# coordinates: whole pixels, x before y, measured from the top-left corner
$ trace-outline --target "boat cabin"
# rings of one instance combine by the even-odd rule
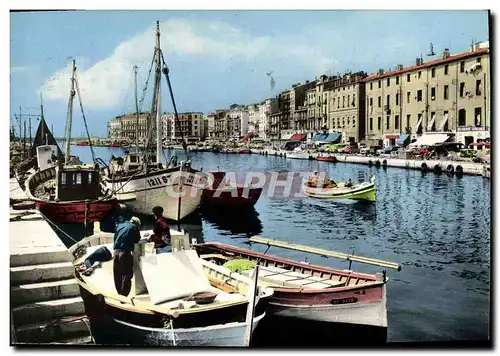
[[[56,182],[55,199],[61,201],[89,200],[98,199],[101,195],[101,187],[100,183],[99,170],[92,166],[61,166],[56,168]]]

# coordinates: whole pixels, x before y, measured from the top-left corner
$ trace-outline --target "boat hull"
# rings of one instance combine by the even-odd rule
[[[320,156],[316,157],[317,162],[318,161],[331,162],[337,162],[337,158],[334,156]]]
[[[310,160],[311,158],[312,157],[308,154],[287,154],[286,157],[290,159],[306,160]]]
[[[246,322],[236,322],[192,328],[153,328],[137,325],[107,316],[103,316],[99,320],[93,319],[91,324],[95,330],[93,334],[98,344],[153,346],[202,347],[245,347],[244,340]],[[257,328],[260,322],[267,315],[263,313],[254,318],[253,323],[253,331]]]
[[[146,177],[142,177],[118,183],[106,179],[107,188],[116,189],[119,197],[125,195],[134,199],[124,201],[125,205],[134,212],[145,214],[150,214],[154,206],[162,206],[164,209],[163,216],[168,219],[178,221],[186,217],[195,211],[201,203],[202,193],[204,185],[201,181],[206,182],[206,175],[196,171],[196,173],[185,171],[180,172],[182,184],[179,184],[179,179],[172,178],[175,174],[179,175],[179,171],[161,172],[155,174],[151,174]]]
[[[52,221],[60,223],[67,223],[84,224],[86,220],[91,223],[104,219],[110,212],[113,209],[117,206],[117,199],[110,199],[108,200],[103,200],[96,202],[90,202],[87,204],[84,202],[50,202],[36,201],[35,204],[36,208],[45,216]],[[87,216],[85,213],[87,206],[88,208]]]
[[[365,184],[355,185],[349,188],[312,188],[305,185],[304,188],[304,192],[307,196],[315,198],[328,199],[336,198],[339,199],[343,199],[360,200],[369,201],[373,202],[376,201],[376,187],[374,183]]]
[[[212,205],[229,205],[248,206],[254,206],[259,199],[263,189],[261,188],[246,188],[246,190],[244,186],[238,186],[235,188],[203,189],[202,202],[203,204]]]

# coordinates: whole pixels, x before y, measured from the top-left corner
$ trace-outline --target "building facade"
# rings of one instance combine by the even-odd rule
[[[113,139],[117,139],[136,140],[136,132],[140,141],[145,140],[148,134],[147,125],[149,113],[140,113],[137,120],[137,115],[134,113],[116,117],[108,122],[108,138]],[[153,127],[153,136],[155,133],[155,127]],[[155,126],[155,121],[153,120],[152,124]],[[138,131],[136,129],[138,121]]]
[[[467,144],[489,137],[490,125],[490,100],[489,47],[487,43],[475,44],[469,52],[453,55],[446,48],[439,59],[424,63],[421,58],[417,58],[414,66],[405,68],[399,64],[396,70],[387,72],[381,70],[365,79],[366,91],[366,138],[382,141],[384,145],[394,145],[396,137],[408,133],[413,140],[425,134],[444,133],[455,136],[455,141]]]
[[[178,113],[178,120],[175,120],[175,114],[170,113],[162,116],[163,126],[164,138],[171,141],[179,141],[183,137],[188,141],[198,141],[204,139],[204,131],[203,114],[200,112],[190,112],[186,113]]]

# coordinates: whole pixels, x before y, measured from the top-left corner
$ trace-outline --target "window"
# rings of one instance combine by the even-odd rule
[[[476,94],[474,95],[481,95],[481,80],[476,80]]]
[[[337,107],[339,110],[340,106],[340,96],[339,99],[337,101]]]
[[[444,100],[448,100],[449,96],[449,87],[448,85],[444,85]]]
[[[348,116],[347,120],[347,124],[349,127],[350,123],[350,119]]]
[[[418,90],[417,93],[417,102],[421,102],[422,100],[422,90]]]
[[[436,73],[435,72],[435,68],[432,68],[431,71],[431,77],[434,78]]]
[[[332,98],[332,105],[334,108],[335,102],[335,98]]]
[[[369,127],[370,131],[373,131],[373,117],[370,117],[369,122]]]
[[[458,125],[461,126],[465,126],[466,124],[466,110],[464,109],[460,109],[458,114]]]
[[[356,106],[356,95],[354,94],[353,93],[352,106]]]
[[[371,96],[369,100],[369,105],[372,106],[373,104],[373,99]]]
[[[418,79],[421,79],[421,71],[419,71],[418,74]]]
[[[389,130],[390,126],[390,116],[387,116],[386,119],[386,130]]]
[[[342,100],[343,98],[342,102],[342,106],[344,109],[345,105],[345,96],[342,96]]]
[[[410,74],[407,74],[407,82],[410,82]]]
[[[350,105],[350,95],[348,95],[347,102],[347,107],[351,106]]]
[[[465,70],[465,61],[461,61],[460,64],[460,71],[462,74]]]
[[[387,95],[386,105],[387,109],[389,109],[390,103],[390,95]]]
[[[82,178],[81,173],[76,173],[76,179],[75,183],[79,185],[82,183]]]
[[[88,181],[87,179],[89,185],[90,184],[92,183],[92,174],[93,176],[92,172],[89,172],[87,175]]]
[[[407,103],[410,103],[410,100],[411,92],[407,92]]]
[[[399,76],[396,76],[396,85],[399,85]]]
[[[381,80],[378,80],[378,88],[381,88]]]
[[[395,115],[395,119],[394,124],[395,129],[398,130],[399,128],[399,115]]]
[[[411,114],[407,114],[406,121],[406,128],[410,128],[410,124]]]
[[[378,99],[378,106],[380,109],[381,105],[381,96],[379,96]]]
[[[431,100],[435,100],[436,94],[436,89],[437,88],[433,87],[431,89]]]
[[[352,126],[355,127],[356,127],[356,122],[354,116],[353,119]]]
[[[476,127],[480,127],[481,125],[481,107],[478,107],[476,108],[475,109],[474,117],[475,121],[475,125]]]
[[[481,58],[479,57],[476,58],[476,63],[480,65],[481,65]]]
[[[373,82],[371,82],[370,85],[370,90],[373,90]]]
[[[378,117],[378,130],[381,130],[381,117]]]
[[[466,83],[462,82],[460,84],[460,97],[463,97],[465,93],[465,84]]]
[[[387,87],[391,86],[390,85],[390,78],[387,78]]]
[[[61,184],[64,185],[66,184],[66,173],[61,173]]]
[[[450,66],[446,65],[444,67],[444,74],[447,75],[448,75],[448,71],[449,67]]]
[[[397,93],[396,96],[396,105],[399,105],[399,93]]]

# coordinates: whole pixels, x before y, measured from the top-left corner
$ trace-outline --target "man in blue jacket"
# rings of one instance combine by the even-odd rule
[[[141,237],[139,229],[141,224],[140,218],[132,217],[130,221],[125,221],[118,224],[114,234],[114,259],[113,268],[115,287],[119,295],[127,296],[130,292],[131,288],[131,280],[133,276],[133,259],[132,252],[134,248],[134,244],[138,243]]]

